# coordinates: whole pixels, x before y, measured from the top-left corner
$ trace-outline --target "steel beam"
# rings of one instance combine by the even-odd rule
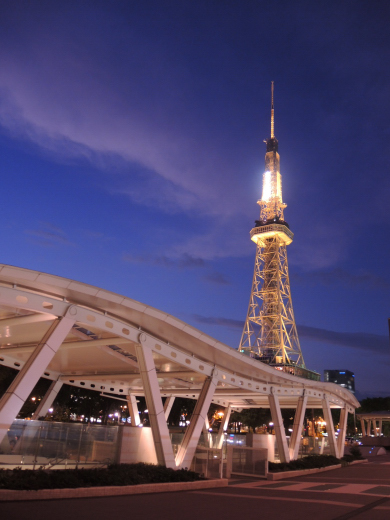
[[[208,410],[211,403],[218,380],[217,379],[217,371],[215,370],[212,377],[207,377],[204,383],[189,424],[186,431],[180,447],[176,456],[176,465],[180,468],[190,468],[191,463],[198,443],[201,431],[206,419]]]
[[[44,313],[38,313],[36,314],[20,315],[12,317],[6,318],[0,320],[0,329],[6,327],[10,327],[29,324],[42,322],[47,321],[52,321],[57,318],[55,315]]]
[[[324,394],[322,400],[322,407],[328,435],[328,441],[330,449],[330,454],[338,458],[339,458],[338,449],[336,442],[334,427],[331,411],[327,394]]]
[[[51,407],[59,392],[63,385],[63,383],[60,379],[56,381],[52,381],[45,395],[39,404],[37,408],[32,417],[32,420],[36,420],[40,417],[45,417]]]
[[[175,400],[175,396],[171,395],[167,397],[164,403],[163,410],[164,408],[164,413],[166,421],[168,421],[171,410]]]
[[[167,467],[174,468],[176,467],[173,450],[165,417],[155,365],[154,363],[152,350],[144,344],[147,339],[145,333],[140,333],[139,338],[140,344],[136,345],[135,349],[143,384],[148,411],[158,463]]]
[[[133,394],[129,394],[126,399],[131,419],[131,425],[134,426],[139,426],[140,424],[140,418],[137,403],[136,396]]]
[[[67,342],[62,344],[61,350],[78,348],[91,347],[105,346],[112,345],[118,345],[132,343],[132,341],[128,339],[119,337],[114,338],[96,339],[81,341]],[[23,344],[21,345],[14,345],[1,348],[1,351],[7,352],[30,353],[35,349],[35,345],[27,345]],[[50,318],[48,319],[53,319],[49,314]]]
[[[217,437],[216,444],[217,449],[221,449],[224,441],[224,434],[228,428],[228,426],[230,418],[232,412],[232,408],[230,404],[225,408],[224,413],[224,415],[222,419]]]
[[[274,393],[274,389],[271,387],[271,394],[268,396],[270,409],[275,431],[276,439],[279,453],[280,461],[283,462],[289,462],[290,458],[284,426],[280,408],[278,396]]]
[[[36,347],[23,367],[19,372],[0,401],[0,443],[6,433],[34,387],[53,358],[70,331],[76,319],[77,309],[75,306],[71,306],[67,311],[64,317],[56,319],[44,336],[42,340]]]
[[[347,426],[348,412],[348,410],[346,406],[340,409],[340,416],[339,427],[340,425],[337,441],[337,445],[339,457],[340,457],[344,456],[345,442]]]
[[[203,430],[204,440],[207,448],[212,448],[212,437],[209,430],[210,426],[208,418],[207,414],[204,422],[202,430]]]
[[[291,436],[289,449],[290,459],[294,460],[298,458],[299,449],[304,418],[306,409],[307,401],[307,397],[306,392],[300,399],[299,397],[294,418],[293,429]]]

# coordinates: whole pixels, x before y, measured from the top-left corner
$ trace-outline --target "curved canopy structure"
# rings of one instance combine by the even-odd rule
[[[0,363],[19,370],[18,375],[0,402],[0,434],[3,436],[40,377],[51,379],[58,387],[63,383],[126,397],[145,395],[148,407],[158,461],[169,466],[184,467],[189,465],[211,402],[217,403],[229,410],[258,407],[271,407],[279,448],[285,459],[295,456],[294,433],[288,451],[280,416],[280,407],[296,408],[296,438],[306,408],[324,408],[324,415],[328,414],[331,407],[341,408],[346,418],[359,404],[352,393],[335,384],[306,380],[279,371],[244,355],[172,316],[126,297],[85,284],[35,271],[0,264]],[[161,397],[188,397],[198,400],[194,414],[176,459],[168,443],[166,422]],[[334,440],[335,451],[338,443]]]

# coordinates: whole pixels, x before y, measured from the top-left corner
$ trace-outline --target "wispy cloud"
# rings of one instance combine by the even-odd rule
[[[175,258],[170,257],[162,255],[160,256],[150,256],[125,254],[122,258],[125,262],[132,263],[143,264],[147,264],[165,267],[170,268],[189,269],[194,268],[203,268],[206,266],[206,262],[201,258],[197,258],[187,254],[183,254],[181,257]]]
[[[68,238],[63,230],[47,222],[41,222],[40,225],[40,229],[32,230],[26,230],[25,232],[30,238],[34,242],[41,246],[50,248],[60,246],[74,246],[75,244],[71,241]]]
[[[218,285],[230,285],[231,283],[222,273],[216,272],[212,272],[208,274],[204,275],[202,279],[210,283]]]
[[[191,213],[195,211],[202,203],[196,194],[170,180],[164,179],[161,175],[157,175],[149,170],[143,169],[142,175],[138,175],[133,171],[131,181],[125,180],[121,176],[120,181],[121,186],[109,189],[111,194],[122,195],[131,199],[134,203],[151,208],[156,208],[168,214],[174,214],[182,212]],[[212,215],[214,206],[212,205],[208,208],[204,208],[204,212]]]
[[[304,338],[319,342],[332,344],[366,351],[368,357],[370,352],[375,351],[382,354],[390,354],[390,349],[389,338],[385,336],[360,332],[356,332],[352,333],[332,331],[329,330],[299,325],[298,330],[299,335]]]
[[[83,232],[84,236],[88,239],[95,241],[102,242],[111,242],[115,240],[114,236],[107,235],[99,231],[93,231],[89,229],[84,229]]]
[[[60,155],[80,156],[99,162],[102,156],[120,157],[129,166],[136,163],[149,171],[153,189],[149,197],[129,183],[124,183],[123,192],[143,204],[159,203],[168,211],[174,211],[175,207],[217,214],[236,214],[238,207],[231,202],[243,192],[236,172],[240,169],[239,145],[242,156],[246,155],[247,141],[221,147],[221,131],[224,130],[224,143],[234,139],[234,128],[223,119],[230,117],[223,103],[214,98],[206,117],[203,107],[205,95],[213,96],[214,78],[208,78],[202,89],[194,88],[194,75],[188,67],[187,55],[175,46],[173,54],[170,40],[149,32],[147,37],[142,29],[144,20],[137,24],[136,14],[125,22],[115,10],[108,14],[104,8],[89,9],[81,7],[77,16],[70,16],[67,9],[52,8],[48,5],[32,10],[21,19],[18,9],[9,8],[2,14],[1,29],[8,25],[13,26],[12,36],[5,30],[0,31],[0,124],[14,135],[33,142],[43,149],[51,150]],[[113,59],[110,51],[117,46],[121,49],[120,59]]]
[[[244,322],[240,320],[236,320],[227,318],[217,317],[208,317],[196,314],[192,316],[195,320],[195,321],[201,324],[215,325],[225,327],[232,329],[242,329],[244,325]]]
[[[308,272],[304,274],[299,274],[292,272],[291,278],[301,283],[314,284],[320,283],[327,286],[334,284],[348,286],[354,286],[358,285],[375,289],[390,289],[390,281],[373,273],[366,271],[356,273],[339,268],[326,271],[320,271]]]
[[[233,257],[237,258],[253,254],[254,260],[255,250],[255,246],[249,239],[249,229],[252,224],[251,220],[239,215],[233,221],[225,216],[221,218],[213,220],[204,233],[194,235],[174,246],[172,250],[175,255],[180,255],[184,253],[207,260],[214,260],[220,258]]]
[[[383,354],[390,354],[390,347],[389,338],[386,336],[371,334],[360,332],[351,333],[334,331],[301,325],[297,325],[298,331],[300,337],[313,341],[337,345],[343,347],[353,348],[366,351],[367,355],[373,351]],[[200,324],[214,325],[242,331],[244,324],[243,320],[238,320],[226,318],[209,316],[209,317],[196,314],[192,317]]]

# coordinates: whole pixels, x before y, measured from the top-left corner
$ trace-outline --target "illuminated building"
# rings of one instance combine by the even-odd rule
[[[324,381],[334,383],[339,385],[345,388],[354,393],[355,393],[355,377],[354,373],[348,370],[324,370]]]
[[[274,87],[272,81],[271,118],[271,136],[266,141],[265,168],[262,185],[262,195],[258,203],[260,207],[260,219],[255,221],[255,226],[250,233],[251,240],[257,244],[254,273],[247,315],[239,347],[239,351],[285,372],[304,377],[319,380],[319,374],[306,369],[301,350],[294,316],[291,296],[286,247],[293,241],[293,234],[284,218],[284,210],[286,206],[282,198],[282,180],[280,170],[280,157],[278,151],[278,141],[275,137],[274,128]]]

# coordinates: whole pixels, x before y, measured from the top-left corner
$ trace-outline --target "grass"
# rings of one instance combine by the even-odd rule
[[[71,488],[107,486],[121,486],[153,483],[194,481],[203,479],[199,474],[186,470],[175,470],[160,466],[142,463],[135,464],[119,464],[111,465],[106,468],[80,469],[52,470],[39,469],[35,470],[24,470],[18,468],[12,470],[0,469],[0,489],[29,490]]]

